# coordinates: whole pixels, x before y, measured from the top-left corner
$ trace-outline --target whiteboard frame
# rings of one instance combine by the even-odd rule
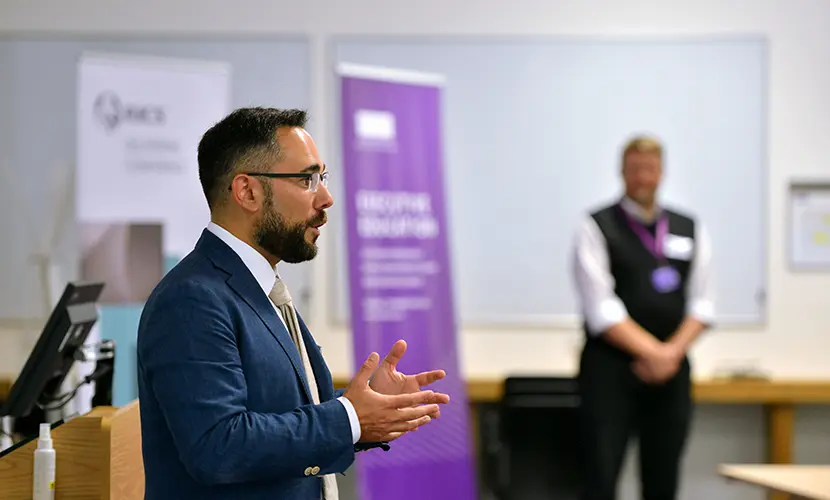
[[[770,140],[769,110],[770,106],[770,39],[766,33],[749,31],[738,34],[668,34],[632,35],[628,34],[600,35],[508,35],[474,34],[333,34],[325,41],[326,64],[323,83],[330,112],[327,134],[329,151],[339,150],[341,144],[339,114],[340,101],[338,91],[338,46],[347,43],[392,43],[432,45],[461,43],[590,43],[707,43],[755,42],[761,46],[762,58],[761,103],[762,123],[761,141],[763,146],[761,153],[761,253],[760,288],[756,300],[760,309],[756,318],[739,315],[717,315],[716,326],[719,330],[761,330],[769,324],[768,299],[770,244]],[[509,317],[479,315],[477,320],[462,320],[456,304],[457,325],[461,329],[478,329],[519,328],[547,333],[551,330],[565,330],[582,329],[582,320],[579,314],[526,315],[520,314]],[[328,325],[335,327],[350,328],[349,318],[341,319],[337,311],[338,296],[341,292],[348,295],[348,290],[339,291],[337,272],[337,251],[347,252],[347,248],[338,248],[327,255],[330,274],[326,316]],[[457,305],[458,287],[453,285],[453,296]],[[344,297],[348,316],[350,297]],[[448,198],[447,207],[452,204]]]

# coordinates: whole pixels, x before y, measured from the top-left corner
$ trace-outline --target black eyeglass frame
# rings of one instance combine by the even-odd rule
[[[308,172],[286,173],[256,172],[242,172],[241,174],[245,175],[272,178],[302,178],[310,180],[316,175],[319,175],[320,179],[318,186],[321,185],[327,186],[328,177],[330,172],[326,171],[324,172]],[[309,191],[311,191],[311,187],[309,184]],[[315,190],[311,192],[317,192]]]

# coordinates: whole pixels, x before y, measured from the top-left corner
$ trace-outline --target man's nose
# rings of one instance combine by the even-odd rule
[[[315,198],[315,209],[326,209],[333,206],[334,202],[333,198],[330,192],[327,187],[321,184],[318,188]]]

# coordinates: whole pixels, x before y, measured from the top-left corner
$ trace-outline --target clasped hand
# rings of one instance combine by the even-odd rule
[[[406,342],[400,339],[392,348],[378,367],[379,355],[373,352],[363,364],[344,392],[344,396],[350,400],[357,414],[361,429],[361,442],[391,441],[410,431],[416,430],[440,415],[439,405],[448,403],[450,396],[421,388],[445,377],[444,370],[436,370],[408,376],[397,371],[397,364],[405,353]]]
[[[632,370],[640,379],[649,384],[663,384],[676,374],[684,357],[684,353],[681,349],[670,343],[661,343],[647,355],[637,358],[632,365]]]

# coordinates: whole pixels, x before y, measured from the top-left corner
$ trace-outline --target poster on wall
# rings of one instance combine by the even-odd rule
[[[791,267],[795,270],[806,271],[830,271],[830,181],[795,181],[790,184],[789,230],[790,242],[789,246]]]
[[[135,379],[135,338],[139,317],[144,302],[168,268],[192,249],[209,220],[209,212],[198,177],[197,147],[203,133],[230,111],[231,69],[228,63],[125,54],[83,54],[78,63],[77,126],[77,165],[75,197],[81,280],[105,282],[101,302],[101,316],[88,342],[103,338],[116,340],[116,357],[113,396],[116,406],[136,398]],[[89,397],[81,394],[75,406],[87,404]]]
[[[459,369],[455,312],[452,289],[443,164],[441,110],[442,76],[346,64],[338,67],[339,76],[347,233],[349,294],[354,366],[360,366],[372,350],[384,356],[398,339],[404,339],[409,346],[397,369],[407,374],[440,368],[446,370],[447,377],[429,387],[452,396],[439,419],[394,441],[389,451],[361,453],[357,457],[359,492],[363,500],[470,500],[477,499],[466,388]]]

